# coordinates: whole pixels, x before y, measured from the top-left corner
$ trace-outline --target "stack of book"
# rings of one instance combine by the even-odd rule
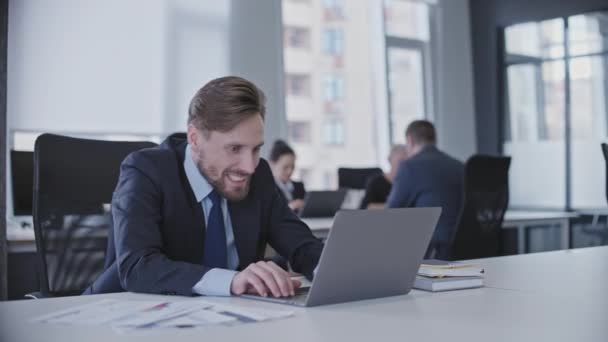
[[[424,260],[420,267],[414,284],[414,288],[433,292],[462,289],[475,288],[482,287],[484,270],[481,266],[472,264],[449,262],[438,260]]]

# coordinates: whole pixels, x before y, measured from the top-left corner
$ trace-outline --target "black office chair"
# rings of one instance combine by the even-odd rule
[[[457,260],[488,257],[502,255],[503,251],[502,222],[509,203],[509,177],[510,157],[499,157],[480,155],[475,155],[468,159],[465,165],[464,188],[464,202],[458,226],[452,241],[452,259]]]
[[[339,188],[356,189],[365,189],[368,179],[372,176],[378,174],[382,174],[382,169],[378,168],[338,168],[338,184]]]
[[[80,294],[103,271],[108,235],[111,231],[111,219],[109,204],[118,179],[120,164],[129,153],[144,148],[157,146],[150,142],[117,142],[82,139],[50,134],[43,134],[35,141],[34,165],[33,217],[40,273],[40,292],[33,297],[48,297]]]

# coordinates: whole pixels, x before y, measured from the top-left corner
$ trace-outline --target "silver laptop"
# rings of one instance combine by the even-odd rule
[[[346,194],[346,190],[344,189],[333,191],[307,191],[303,207],[300,213],[300,217],[333,217],[343,204]]]
[[[310,287],[298,289],[296,296],[285,298],[274,298],[251,295],[243,295],[243,297],[298,306],[315,306],[375,298],[407,294],[411,289],[420,264],[427,248],[441,212],[441,208],[408,208],[406,209],[364,210],[340,211],[336,215],[318,265],[317,273]]]

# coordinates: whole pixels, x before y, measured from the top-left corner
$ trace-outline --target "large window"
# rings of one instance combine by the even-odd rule
[[[505,80],[505,134],[504,151],[513,156],[511,172],[511,205],[516,206],[584,209],[605,206],[605,176],[600,144],[607,139],[608,57],[608,12],[599,12],[509,26],[504,30],[505,40],[504,70]]]
[[[290,142],[297,154],[295,177],[305,178],[307,189],[337,188],[337,168],[342,167],[362,167],[377,166],[386,160],[389,145],[393,142],[403,143],[405,126],[414,118],[432,117],[430,102],[428,49],[431,38],[430,21],[433,6],[429,2],[398,0],[390,1],[310,0],[304,7],[300,1],[283,0],[283,20],[285,33],[284,58],[286,81],[286,103]],[[301,49],[302,32],[295,32],[295,27],[309,31],[310,49]]]
[[[390,139],[390,143],[403,143],[404,135],[404,127],[413,120],[425,118],[432,118],[432,99],[430,95],[430,70],[429,66],[430,44],[430,8],[428,4],[419,2],[392,0],[385,0],[384,22],[386,35],[386,54],[387,60]]]

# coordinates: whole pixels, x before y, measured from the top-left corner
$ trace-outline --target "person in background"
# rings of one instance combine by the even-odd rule
[[[367,181],[364,197],[361,202],[360,209],[379,209],[384,208],[387,199],[390,193],[393,181],[396,175],[400,162],[407,158],[406,147],[407,146],[400,144],[392,146],[388,159],[390,166],[389,172],[371,176]]]
[[[388,208],[427,207],[441,207],[442,211],[436,228],[426,253],[426,258],[434,258],[446,260],[450,259],[450,243],[457,225],[463,201],[464,178],[464,164],[436,148],[436,133],[433,124],[424,120],[417,120],[409,124],[406,130],[406,139],[408,159],[400,163],[386,206]]]
[[[306,193],[303,183],[291,180],[291,177],[295,168],[295,164],[296,156],[294,151],[287,143],[282,140],[276,140],[273,145],[270,154],[270,166],[277,185],[288,203],[289,207],[295,212],[299,212],[302,208],[304,203],[303,200]]]

